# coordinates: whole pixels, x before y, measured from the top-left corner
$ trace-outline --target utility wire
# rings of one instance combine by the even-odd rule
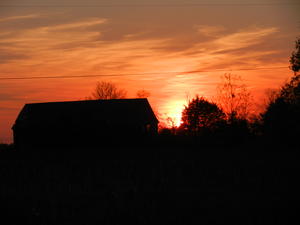
[[[177,75],[188,74],[192,74],[206,72],[219,72],[240,71],[252,71],[259,70],[280,69],[285,69],[289,68],[285,66],[285,67],[281,66],[283,67],[264,67],[256,68],[250,69],[252,68],[231,69],[223,70],[225,69],[215,70],[204,70],[184,71],[179,71],[161,72],[145,73],[115,74],[96,74],[78,75],[74,75],[66,76],[68,75],[58,76],[32,76],[12,77],[0,77],[0,80],[22,80],[43,79],[59,79],[78,78],[99,77],[111,77],[132,76],[139,76],[160,75],[165,75],[172,74]]]
[[[299,5],[300,3],[298,2],[277,2],[279,3],[273,2],[275,3],[192,3],[172,4],[154,4],[156,3],[150,4],[100,4],[80,5],[75,5],[65,4],[58,5],[60,4],[52,5],[14,5],[6,4],[0,5],[0,7],[81,7],[98,7],[102,8],[111,7],[111,8],[116,7],[191,7],[212,6],[262,6],[276,6],[295,5]]]

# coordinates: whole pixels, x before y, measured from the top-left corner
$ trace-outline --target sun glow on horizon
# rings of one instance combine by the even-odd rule
[[[165,119],[164,119],[167,126],[170,127],[174,127],[172,126],[178,127],[180,126],[182,122],[181,120],[182,114],[182,110],[183,112],[185,101],[183,100],[174,100],[176,101],[171,101],[166,107],[166,111],[167,111]]]

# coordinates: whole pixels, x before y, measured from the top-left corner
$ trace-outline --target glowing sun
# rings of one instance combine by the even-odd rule
[[[180,126],[182,122],[181,120],[182,112],[184,108],[185,101],[183,100],[175,100],[177,101],[172,101],[166,106],[167,110],[167,113],[166,113],[168,120],[167,118],[166,122],[169,127],[173,127],[174,126],[178,127]]]

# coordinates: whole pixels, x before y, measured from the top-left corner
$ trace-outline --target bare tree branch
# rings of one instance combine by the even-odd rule
[[[143,89],[142,90],[138,90],[136,94],[137,98],[148,98],[150,96],[150,92]]]
[[[126,90],[122,89],[118,89],[114,83],[102,81],[101,82],[97,82],[96,86],[94,90],[91,95],[90,99],[104,99],[102,100],[109,99],[119,99],[126,98],[127,92]]]
[[[250,113],[250,109],[252,104],[251,102],[252,96],[246,85],[242,81],[242,77],[235,75],[228,73],[230,74],[224,74],[223,81],[218,87],[217,103],[223,110],[226,114],[228,120],[236,118],[243,119],[248,119]]]

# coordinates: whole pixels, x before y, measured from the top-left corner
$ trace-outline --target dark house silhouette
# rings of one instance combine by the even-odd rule
[[[71,145],[85,144],[100,145],[104,143],[115,142],[121,140],[133,141],[138,138],[156,134],[158,126],[158,121],[147,99],[115,99],[111,100],[91,100],[63,102],[53,102],[26,104],[19,114],[13,126],[14,143],[18,148],[34,146]]]

